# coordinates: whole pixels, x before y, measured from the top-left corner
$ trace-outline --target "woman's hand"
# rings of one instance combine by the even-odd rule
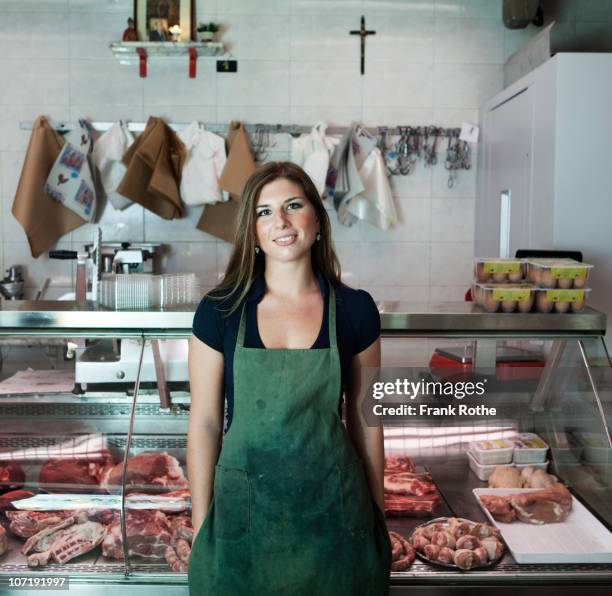
[[[224,372],[224,359],[223,354],[211,348],[193,335],[189,341],[189,355],[188,359],[191,400],[187,448],[187,464],[192,504],[192,521],[194,529],[194,537],[200,529],[212,498],[214,481],[214,471],[221,445],[223,426],[223,416],[224,396],[223,392]]]
[[[352,358],[351,364],[350,383],[346,393],[346,408],[347,428],[349,435],[356,450],[363,463],[366,475],[373,498],[380,509],[384,512],[384,438],[382,426],[372,427],[367,425],[362,413],[362,405],[367,393],[362,390],[362,368],[367,367],[380,367],[381,359],[381,345],[380,337],[367,348]]]

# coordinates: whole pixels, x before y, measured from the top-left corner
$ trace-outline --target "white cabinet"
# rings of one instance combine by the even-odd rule
[[[475,256],[501,256],[506,250],[511,257],[518,248],[582,250],[585,261],[596,265],[590,284],[593,289],[591,306],[607,312],[611,330],[612,316],[612,54],[585,54],[570,53],[557,55],[485,103],[480,112],[481,136],[479,180],[476,200]]]

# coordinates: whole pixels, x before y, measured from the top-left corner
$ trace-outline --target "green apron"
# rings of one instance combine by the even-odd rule
[[[334,291],[330,284],[329,305],[329,349],[283,349],[273,350],[245,347],[246,309],[242,310],[234,358],[234,411],[233,422],[224,439],[214,478],[213,497],[205,519],[193,545],[189,568],[190,596],[276,595],[293,596],[379,596],[387,594],[391,559],[390,544],[383,515],[372,499],[361,462],[352,445],[338,412],[338,400],[341,388],[341,369],[336,337],[336,305]]]

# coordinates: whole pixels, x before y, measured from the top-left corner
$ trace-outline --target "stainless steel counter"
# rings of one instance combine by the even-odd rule
[[[385,335],[407,337],[430,337],[434,336],[459,337],[548,337],[557,339],[602,336],[606,328],[606,314],[587,307],[582,313],[563,314],[517,313],[488,313],[479,306],[472,303],[461,302],[432,305],[396,302],[382,302],[378,304],[381,317],[382,330]],[[91,302],[80,305],[73,301],[3,301],[0,305],[0,335],[36,335],[36,330],[44,330],[46,335],[85,335],[94,333],[100,335],[184,337],[190,334],[196,304],[166,309],[130,311],[113,311]]]

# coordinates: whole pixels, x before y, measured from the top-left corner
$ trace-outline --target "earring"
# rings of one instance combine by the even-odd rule
[[[322,234],[318,233],[316,235],[316,241],[320,241],[321,239],[321,235]]]
[[[261,250],[259,246],[255,246],[255,252],[258,256],[260,254]]]

